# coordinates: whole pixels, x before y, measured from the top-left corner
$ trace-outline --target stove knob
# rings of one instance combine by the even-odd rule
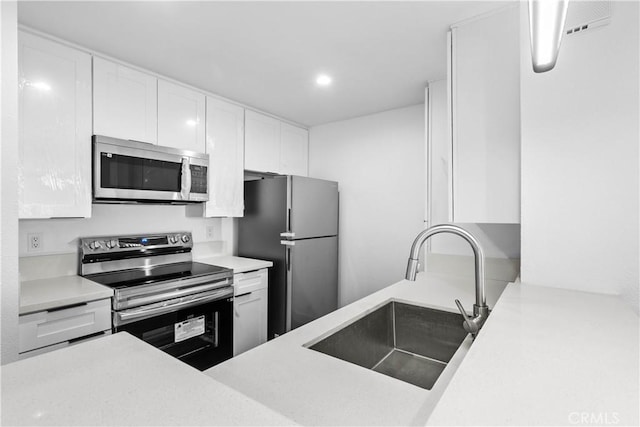
[[[106,241],[106,244],[107,248],[112,249],[118,246],[118,244],[117,240],[111,239],[113,240]]]
[[[179,236],[177,235],[173,235],[169,237],[169,241],[171,244],[175,244],[178,243],[179,239]]]
[[[182,240],[184,243],[188,243],[191,239],[189,235],[187,234],[183,234],[182,236]]]
[[[94,241],[90,243],[88,245],[91,250],[96,250],[101,248],[102,246],[100,242],[98,241]]]

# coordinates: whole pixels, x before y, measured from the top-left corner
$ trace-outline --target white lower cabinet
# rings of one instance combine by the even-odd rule
[[[267,269],[263,269],[244,273],[234,274],[234,337],[233,352],[234,356],[242,353],[267,341],[267,318],[268,282]]]
[[[111,327],[111,299],[108,298],[59,309],[52,309],[19,316],[19,352],[23,358],[23,353],[29,352],[31,356],[37,354],[33,350],[42,349],[39,353],[51,350],[68,345],[79,339],[89,336],[110,331]]]

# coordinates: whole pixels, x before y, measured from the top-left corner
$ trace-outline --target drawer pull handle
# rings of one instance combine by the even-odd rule
[[[87,301],[82,303],[79,303],[65,306],[52,308],[47,310],[48,313],[50,313],[64,310],[74,308],[88,305]]]
[[[101,331],[95,333],[75,338],[68,340],[68,343],[71,344],[81,341],[82,341],[99,336],[104,335],[106,331]]]
[[[240,295],[235,296],[235,298],[238,298],[249,295],[253,292],[245,292],[247,293],[238,294]]]

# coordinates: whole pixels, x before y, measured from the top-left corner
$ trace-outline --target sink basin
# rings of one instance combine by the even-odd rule
[[[460,314],[392,301],[310,346],[314,350],[412,384],[425,389],[430,390],[467,335],[462,326],[463,319]]]

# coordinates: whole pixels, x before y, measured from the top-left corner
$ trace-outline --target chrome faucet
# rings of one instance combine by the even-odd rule
[[[418,267],[418,262],[419,252],[422,246],[427,239],[436,234],[443,233],[451,233],[459,236],[465,239],[471,246],[474,254],[475,262],[475,284],[476,302],[473,306],[473,318],[468,316],[459,300],[455,300],[457,306],[464,319],[463,325],[466,331],[471,334],[475,338],[481,328],[489,315],[489,308],[486,304],[485,294],[484,269],[484,253],[479,243],[475,237],[463,228],[452,224],[441,224],[430,227],[418,234],[412,245],[406,272],[406,280],[415,281]]]

